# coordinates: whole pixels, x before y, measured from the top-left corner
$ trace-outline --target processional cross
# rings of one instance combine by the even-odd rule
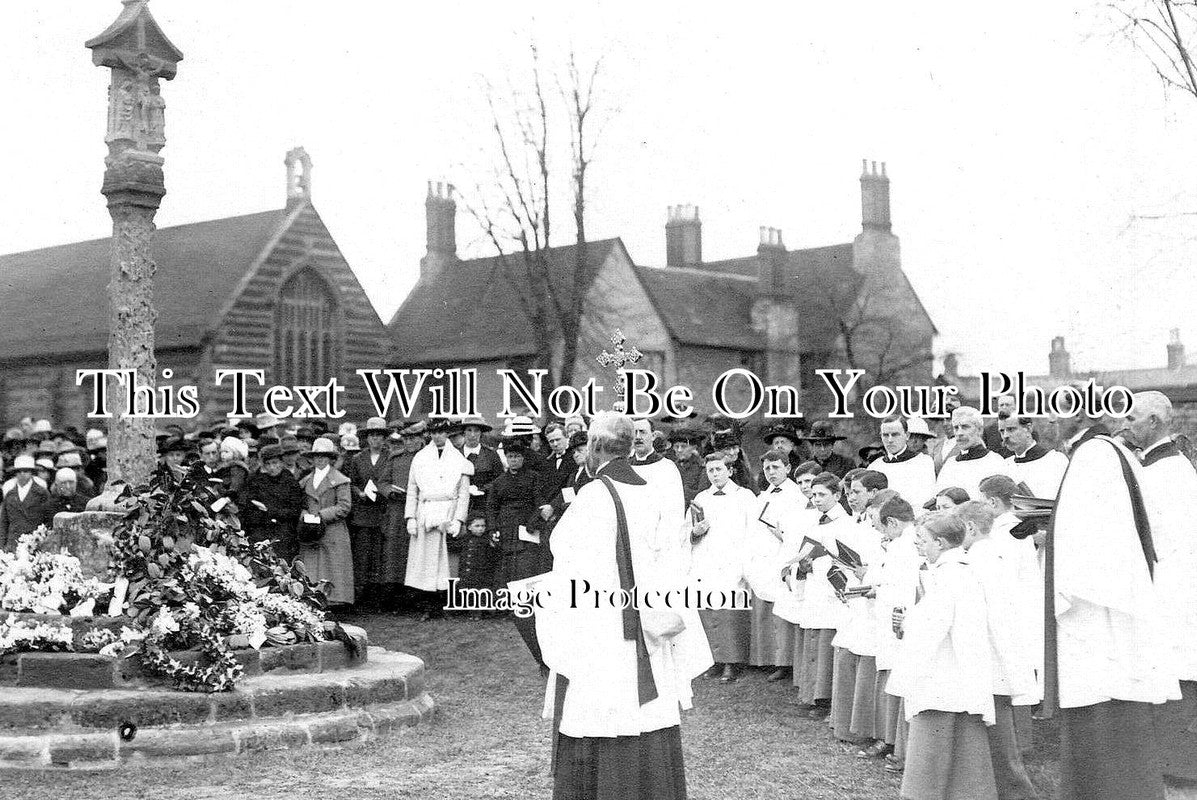
[[[625,366],[637,363],[644,356],[634,345],[629,349],[624,347],[627,338],[617,328],[615,332],[610,338],[616,352],[611,353],[605,350],[595,359],[603,367],[615,367],[617,374],[617,378],[615,386],[618,398],[613,405],[613,409],[618,412],[623,413],[627,410],[627,392],[626,377],[622,370]]]

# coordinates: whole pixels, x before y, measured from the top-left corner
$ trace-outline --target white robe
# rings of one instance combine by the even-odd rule
[[[876,656],[879,648],[874,623],[874,599],[861,596],[848,599],[844,623],[837,631],[832,643],[835,647],[842,647],[859,656]],[[846,526],[839,540],[859,554],[867,569],[863,580],[857,579],[854,573],[846,572],[849,588],[865,585],[873,585],[872,579],[878,575],[884,555],[880,533],[873,529],[867,520],[858,519],[850,534]]]
[[[1054,594],[1060,708],[1086,707],[1112,700],[1158,703],[1181,697],[1157,589],[1151,578],[1134,521],[1129,490],[1118,455],[1119,450],[1128,459],[1132,473],[1143,485],[1143,472],[1134,455],[1108,436],[1096,436],[1077,446],[1057,500],[1053,526]]]
[[[662,535],[668,535],[675,540],[675,546],[683,546],[688,540],[688,530],[685,526],[687,511],[685,504],[683,487],[680,473],[673,461],[667,458],[660,457],[646,463],[630,460],[633,469],[653,487],[659,499],[660,526],[654,529]]]
[[[704,591],[729,592],[747,589],[744,568],[750,525],[756,525],[756,497],[752,491],[729,481],[722,489],[723,494],[717,496],[713,486],[699,493],[693,502],[702,509],[709,528],[704,536],[690,545],[689,574],[692,586]]]
[[[592,594],[580,594],[583,580],[595,591],[619,593],[620,585],[616,557],[616,514],[611,494],[600,479],[583,486],[554,529],[551,542],[555,568],[540,586],[551,594],[536,612],[536,629],[545,663],[552,669],[546,686],[544,716],[551,719],[557,673],[568,679],[559,732],[570,737],[634,736],[680,724],[680,710],[692,707],[691,680],[714,664],[697,609],[674,607],[685,623],[686,629],[649,656],[658,697],[642,706],[638,697],[636,643],[623,639],[622,610],[605,603],[595,609]],[[662,498],[654,484],[634,485],[615,482],[627,519],[636,587],[642,591],[681,589],[685,584],[684,555],[678,540],[662,527],[668,523],[658,510],[662,503],[676,498]],[[578,604],[569,603],[571,586],[578,587]]]
[[[936,492],[952,487],[958,487],[964,489],[971,499],[981,499],[979,484],[985,478],[997,474],[1008,475],[1009,471],[1005,459],[991,451],[979,458],[960,460],[953,458],[944,463],[937,479]]]
[[[894,490],[914,508],[919,509],[936,494],[936,477],[933,459],[925,453],[920,453],[912,458],[900,461],[888,461],[884,458],[878,458],[869,465],[869,469],[883,473],[887,476],[889,488]]]
[[[1143,452],[1145,463],[1142,472],[1141,486],[1150,521],[1153,540],[1158,559],[1155,569],[1155,584],[1160,593],[1166,629],[1175,654],[1180,680],[1197,680],[1197,473],[1188,460],[1178,453],[1154,460],[1150,458],[1153,447]]]
[[[1017,482],[1025,483],[1035,497],[1053,499],[1057,496],[1060,484],[1068,465],[1068,458],[1061,452],[1054,450],[1048,450],[1040,457],[1029,461],[1019,462],[1014,455],[1007,458],[1006,463],[1009,476]]]
[[[918,554],[915,539],[915,528],[912,524],[898,537],[885,545],[885,552],[877,573],[869,576],[875,583],[877,596],[873,608],[873,618],[877,648],[877,670],[888,670],[893,669],[901,641],[893,631],[892,617],[894,609],[910,610],[915,604],[919,582],[920,568],[925,560]]]
[[[802,526],[807,498],[793,481],[787,479],[779,486],[780,492],[773,492],[771,486],[757,496],[746,551],[745,575],[754,595],[767,602],[776,603],[788,594],[788,589],[782,579],[780,571],[785,559],[785,541],[792,538]],[[760,519],[767,521],[776,527],[771,528]]]
[[[987,537],[974,542],[967,552],[967,559],[984,592],[994,695],[1022,698],[1029,698],[1039,690],[1024,616],[1025,605],[1018,573],[1019,558],[1010,556],[1010,550]],[[1021,705],[1033,705],[1035,701],[1024,701]]]
[[[444,591],[448,589],[449,570],[446,534],[436,526],[454,520],[464,523],[469,501],[469,475],[473,474],[473,465],[450,443],[446,443],[441,452],[431,442],[415,454],[410,466],[408,487],[405,505],[405,518],[416,519],[416,534],[410,538],[405,584],[426,591]]]
[[[1010,532],[1021,520],[1011,512],[1005,512],[996,518],[988,538],[1004,560],[1008,561],[1013,570],[1017,589],[1017,603],[1013,613],[1018,621],[1020,640],[1035,671],[1037,680],[1036,690],[1023,697],[1014,699],[1016,705],[1037,704],[1042,698],[1042,688],[1044,645],[1044,592],[1043,573],[1039,554],[1031,538],[1015,539]]]

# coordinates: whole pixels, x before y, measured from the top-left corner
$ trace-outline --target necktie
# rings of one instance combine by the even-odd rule
[[[714,496],[724,496],[727,494],[721,490],[718,490],[713,493]]]
[[[780,487],[775,487],[770,490],[770,493],[777,493],[781,492],[781,491]]]
[[[818,521],[820,525],[824,524],[828,524],[832,521],[830,517],[825,513],[820,516]]]

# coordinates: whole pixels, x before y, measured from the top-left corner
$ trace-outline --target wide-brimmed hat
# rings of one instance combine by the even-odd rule
[[[56,467],[83,467],[82,460],[78,452],[71,452],[60,454],[56,462]]]
[[[428,425],[426,421],[422,420],[417,421],[404,425],[400,428],[399,432],[402,437],[421,437],[428,432]]]
[[[289,437],[284,439],[279,443],[280,455],[302,452],[299,442],[295,437]],[[263,448],[263,460],[265,452],[267,448]]]
[[[505,439],[539,434],[541,430],[530,417],[519,415],[505,419],[505,424],[500,436]]]
[[[470,415],[462,418],[459,423],[462,429],[469,427],[476,427],[485,432],[493,430],[493,426],[489,424],[480,415]]]
[[[713,444],[716,449],[724,449],[730,447],[741,445],[741,437],[734,431],[722,431],[715,434],[713,440]]]
[[[833,424],[829,421],[819,421],[812,424],[810,432],[803,437],[808,442],[815,443],[820,442],[824,443],[829,442],[842,441],[846,438],[835,433]]]
[[[327,455],[334,458],[338,453],[336,445],[329,439],[325,437],[319,437],[312,443],[311,455]]]
[[[3,440],[5,443],[13,441],[20,442],[24,442],[26,438],[24,431],[18,427],[7,429]]]
[[[182,452],[186,453],[192,449],[190,444],[180,439],[170,439],[163,443],[159,449],[159,454],[164,455],[170,452]],[[65,457],[71,454],[64,454]],[[75,455],[76,460],[79,457]]]
[[[906,419],[908,436],[920,436],[929,439],[935,438],[935,436],[930,430],[925,419],[915,416]]]
[[[263,431],[278,426],[282,424],[276,416],[270,413],[262,412],[255,417],[255,426],[258,431]]]
[[[566,452],[569,452],[580,447],[586,447],[588,443],[588,433],[584,430],[572,434],[567,445]]]
[[[36,468],[36,463],[33,457],[28,455],[19,455],[14,459],[12,469],[14,471],[34,471]]]
[[[426,433],[445,433],[450,434],[460,430],[459,424],[454,420],[447,418],[433,418],[427,421]]]
[[[104,450],[108,447],[107,437],[102,435],[93,441],[89,441],[87,448],[89,452],[95,452],[100,450]]]
[[[677,442],[700,443],[706,440],[709,433],[697,425],[691,424],[679,424],[670,431],[667,435],[671,442]]]
[[[341,437],[340,442],[341,449],[347,452],[356,452],[361,450],[360,442],[357,436],[352,434],[346,434]]]
[[[761,438],[767,443],[780,436],[790,439],[795,444],[799,444],[803,438],[802,434],[788,425],[774,424],[763,429],[761,433]]]
[[[364,436],[368,435],[372,432],[385,435],[389,435],[390,429],[387,424],[385,418],[380,416],[369,418],[364,428],[358,430],[359,435]]]
[[[522,456],[526,454],[529,449],[528,445],[520,439],[516,438],[503,443],[503,453],[509,455],[517,454]]]
[[[36,467],[47,470],[54,473],[55,468],[54,464],[49,458],[36,459],[35,463]]]
[[[260,461],[264,464],[268,461],[273,459],[277,459],[281,460],[283,453],[283,446],[272,444],[262,448],[259,454]]]

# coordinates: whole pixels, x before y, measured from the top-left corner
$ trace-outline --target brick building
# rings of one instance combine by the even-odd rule
[[[636,366],[654,370],[666,385],[684,384],[694,389],[699,410],[711,411],[710,387],[721,373],[734,367],[747,367],[768,383],[794,385],[803,391],[800,408],[809,415],[827,402],[813,371],[822,367],[853,366],[867,370],[870,381],[927,383],[931,379],[933,324],[901,267],[899,241],[891,229],[889,176],[874,163],[861,175],[862,227],[852,241],[821,247],[787,249],[780,230],[762,227],[756,252],[741,258],[709,262],[702,258],[702,226],[697,207],[671,206],[665,223],[666,263],[660,267],[636,264],[619,238],[586,244],[593,280],[585,291],[574,386],[594,375],[602,385],[611,386],[611,375],[594,363],[594,356],[610,345],[608,338],[617,327],[646,357]],[[517,256],[459,259],[455,239],[456,205],[451,187],[430,185],[426,201],[428,254],[421,260],[419,280],[389,324],[395,347],[389,360],[391,367],[479,368],[481,411],[493,415],[501,404],[495,368],[525,369],[539,353],[538,338],[518,299],[527,278]],[[576,262],[574,246],[550,248],[545,255],[552,281],[564,291],[571,285]],[[743,390],[732,396],[738,402],[747,395]]]
[[[152,255],[157,265],[153,297],[157,310],[156,353],[159,370],[170,368],[175,375],[162,383],[198,385],[202,421],[215,423],[231,408],[230,385],[214,386],[214,373],[219,368],[263,369],[268,384],[324,384],[333,376],[347,386],[345,404],[352,420],[366,418],[371,410],[353,370],[380,365],[385,355],[386,329],[311,202],[311,161],[301,147],[286,154],[287,202],[283,209],[164,228],[155,232]],[[87,395],[74,381],[77,368],[107,368],[109,238],[0,256],[0,421],[12,422],[24,416],[44,417],[59,425],[90,426],[85,416]]]

